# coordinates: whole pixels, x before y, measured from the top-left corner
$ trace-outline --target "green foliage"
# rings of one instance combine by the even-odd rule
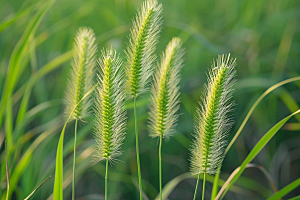
[[[228,185],[225,181],[230,182],[237,173],[231,173],[236,166],[241,166],[263,133],[283,118],[299,109],[300,74],[298,65],[299,59],[299,13],[300,1],[268,0],[230,0],[229,4],[221,0],[213,1],[195,1],[165,0],[156,2],[157,8],[161,1],[164,11],[158,18],[164,17],[164,30],[155,39],[155,50],[149,54],[142,54],[143,40],[139,40],[135,62],[135,72],[140,72],[132,82],[142,82],[142,65],[148,58],[149,72],[154,72],[156,64],[150,57],[163,50],[172,37],[177,36],[182,39],[182,44],[186,49],[185,67],[181,69],[180,94],[180,117],[171,140],[163,146],[161,168],[163,172],[162,193],[158,195],[158,159],[156,155],[157,140],[150,140],[147,134],[148,105],[152,100],[148,93],[140,94],[146,91],[153,75],[149,75],[144,88],[137,84],[134,89],[139,97],[132,102],[126,102],[126,108],[135,110],[135,118],[128,112],[127,132],[131,133],[139,126],[138,138],[140,143],[141,163],[138,167],[142,170],[143,198],[148,199],[192,199],[194,188],[189,183],[196,182],[195,177],[187,171],[190,163],[187,158],[193,130],[192,119],[200,93],[203,93],[207,61],[216,55],[229,52],[237,58],[238,82],[234,96],[237,105],[234,111],[235,123],[228,138],[232,139],[224,152],[225,158],[216,175],[214,189],[211,199],[215,199],[219,189]],[[24,199],[40,183],[57,170],[56,178],[62,183],[58,190],[64,191],[64,199],[71,199],[71,192],[74,133],[74,126],[66,126],[60,138],[60,152],[55,151],[61,130],[64,123],[62,102],[69,77],[68,61],[72,56],[73,35],[80,26],[88,26],[94,28],[96,43],[105,48],[112,47],[121,53],[120,58],[124,57],[123,50],[127,45],[133,47],[131,52],[135,52],[136,40],[127,37],[131,22],[129,17],[134,15],[136,7],[141,2],[120,0],[116,1],[80,0],[45,1],[37,1],[1,0],[0,5],[0,162],[0,199]],[[280,199],[299,199],[299,168],[300,163],[298,157],[299,146],[300,114],[289,119],[263,148],[256,151],[253,163],[262,165],[269,173],[280,190],[274,193],[271,184],[267,184],[260,171],[246,168],[252,173],[242,173],[229,188],[224,199]],[[80,122],[77,141],[76,198],[80,199],[103,198],[104,189],[105,163],[92,165],[93,153],[93,141],[91,137],[95,119],[94,114],[84,118],[85,124]],[[109,175],[108,199],[137,199],[138,184],[136,175],[137,167],[134,147],[135,134],[127,134],[122,147],[122,154],[117,158],[124,161],[110,169]],[[53,179],[49,179],[30,199],[53,199]],[[4,140],[7,140],[8,167],[10,174],[9,190],[7,193],[7,184],[4,148]],[[214,177],[207,174],[206,200]],[[130,67],[128,57],[125,65],[120,67],[128,76]],[[133,98],[130,81],[126,81],[126,93]],[[135,26],[142,13],[140,8],[140,15],[133,19]],[[203,178],[202,173],[199,177],[200,186]],[[152,45],[144,45],[145,49]]]
[[[230,55],[223,55],[218,57],[217,61],[213,63],[211,71],[209,72],[208,83],[202,96],[200,107],[197,111],[197,114],[195,122],[195,139],[192,146],[191,153],[191,170],[193,174],[206,173],[211,174],[215,174],[217,170],[221,165],[224,157],[224,148],[226,144],[225,138],[227,135],[232,125],[232,122],[229,116],[229,113],[233,104],[232,99],[232,95],[234,91],[233,86],[235,83],[235,60],[230,59]]]

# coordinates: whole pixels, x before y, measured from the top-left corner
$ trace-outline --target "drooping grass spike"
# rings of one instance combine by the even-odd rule
[[[229,115],[230,112],[234,103],[232,99],[232,95],[234,91],[233,87],[236,81],[234,77],[236,73],[235,67],[236,65],[236,61],[230,58],[230,54],[226,55],[219,55],[217,60],[212,63],[212,68],[209,72],[208,79],[208,83],[205,87],[203,95],[200,102],[200,108],[197,110],[194,129],[195,131],[194,140],[191,149],[191,170],[194,175],[198,174],[198,180],[200,174],[203,173],[204,177],[203,192],[202,199],[204,198],[205,176],[206,173],[211,174],[215,174],[222,163],[224,156],[224,148],[227,143],[226,137],[233,123]],[[196,196],[196,189],[195,194],[194,199]],[[196,187],[197,189],[198,183]]]
[[[95,37],[94,33],[92,29],[83,27],[79,29],[76,35],[75,41],[73,49],[73,62],[67,89],[66,94],[67,103],[65,112],[66,116],[69,116],[75,106],[82,98],[85,93],[93,86],[94,68],[96,63],[95,60],[95,55],[97,51],[97,48],[95,44]],[[72,115],[72,119],[78,119],[82,120],[88,113],[91,106],[91,98],[87,96],[77,107]]]
[[[105,190],[105,200],[107,200],[107,191],[108,163],[115,161],[117,157],[121,155],[121,147],[125,138],[126,124],[126,119],[125,98],[126,94],[124,88],[124,73],[121,69],[122,63],[115,51],[110,49],[111,50],[102,51],[102,56],[99,60],[100,69],[98,79],[99,86],[97,89],[95,99],[95,115],[96,119],[95,130],[95,134],[94,134],[96,142],[94,154],[95,162],[106,160]]]
[[[137,13],[135,18],[133,21],[133,26],[129,38],[129,43],[126,51],[127,59],[126,73],[127,75],[127,88],[128,92],[131,97],[136,97],[145,91],[153,71],[153,64],[156,58],[154,53],[159,36],[159,33],[161,29],[162,19],[161,21],[162,5],[155,0],[146,0],[142,5],[141,9]]]
[[[73,173],[72,190],[72,200],[76,199],[75,198],[75,167],[76,155],[77,121],[82,119],[87,115],[89,110],[91,106],[91,97],[89,96],[80,102],[84,95],[91,89],[93,85],[93,81],[95,61],[95,54],[97,50],[95,43],[95,36],[93,30],[89,28],[80,28],[77,32],[73,49],[73,62],[67,89],[66,94],[67,103],[65,113],[68,118],[72,113],[72,117],[75,121],[74,147]],[[74,112],[71,111],[75,108]]]
[[[166,49],[161,58],[161,62],[158,68],[154,77],[154,82],[152,86],[152,100],[149,113],[150,119],[149,128],[150,126],[150,135],[153,137],[160,137],[159,150],[159,175],[160,195],[160,199],[162,200],[162,183],[161,160],[161,154],[162,138],[168,139],[172,134],[175,130],[175,127],[178,119],[179,101],[179,96],[180,94],[179,89],[180,75],[180,71],[183,65],[183,58],[184,51],[182,47],[181,40],[178,38],[173,38],[169,43]]]

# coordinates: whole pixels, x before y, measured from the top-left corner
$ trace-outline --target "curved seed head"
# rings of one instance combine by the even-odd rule
[[[148,0],[143,3],[141,10],[138,11],[136,16],[133,22],[133,26],[130,33],[129,42],[126,52],[127,60],[126,68],[127,82],[127,92],[130,97],[136,97],[147,90],[149,79],[152,75],[153,69],[153,62],[155,61],[156,57],[154,53],[161,28],[162,21],[161,18],[162,9],[162,5],[155,0]]]
[[[205,90],[200,102],[200,108],[197,110],[194,129],[195,129],[194,140],[191,149],[191,170],[193,174],[205,173],[214,174],[221,165],[224,157],[224,148],[227,143],[225,139],[233,123],[229,115],[230,112],[234,103],[232,99],[232,95],[234,91],[233,87],[236,81],[234,78],[236,73],[235,67],[236,63],[234,59],[230,59],[230,55],[219,55],[217,60],[213,62],[212,67],[208,76],[208,85],[205,86]]]
[[[95,97],[95,108],[94,106],[96,120],[95,127],[95,132],[94,136],[96,141],[94,156],[95,162],[98,162],[104,159],[114,161],[116,157],[121,156],[121,147],[125,138],[126,124],[125,94],[124,87],[124,73],[121,69],[122,62],[118,56],[117,56],[115,51],[110,49],[111,50],[102,51],[102,56],[99,60],[100,68],[98,78],[99,87],[97,89]]]
[[[65,113],[68,117],[74,108],[80,101],[83,97],[86,92],[93,86],[93,82],[95,62],[95,54],[97,50],[95,43],[95,36],[93,30],[89,28],[83,28],[79,29],[76,35],[73,50],[73,62],[67,89],[66,93],[66,97],[67,103]],[[76,107],[75,111],[72,115],[72,119],[83,119],[88,113],[91,106],[91,97],[87,97]]]
[[[149,116],[150,114],[150,122],[149,126],[150,130],[150,135],[153,137],[159,137],[161,136],[167,139],[174,133],[176,124],[178,119],[179,101],[180,89],[179,85],[180,79],[180,71],[183,65],[183,58],[184,52],[180,38],[173,38],[169,43],[165,51],[161,57],[161,61],[156,72],[154,76],[154,82],[152,86],[152,103],[151,101]]]

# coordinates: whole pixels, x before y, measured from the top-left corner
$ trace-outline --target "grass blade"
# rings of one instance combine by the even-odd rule
[[[7,189],[6,200],[8,200],[9,192],[9,173],[8,164],[7,157],[6,144],[6,140],[5,143],[5,156],[6,168],[7,182]]]
[[[233,138],[230,142],[225,151],[225,156],[227,153],[234,143],[246,124],[254,110],[257,106],[264,98],[265,97],[274,90],[286,84],[300,80],[300,76],[292,78],[280,82],[267,89],[255,102],[247,114],[245,118]],[[216,196],[218,191],[218,181],[219,175],[216,175],[215,177],[215,181],[214,181],[212,193],[211,198],[211,200],[215,199]],[[220,169],[219,169],[217,174],[220,173]]]
[[[249,111],[243,122],[239,128],[235,135],[227,147],[225,151],[225,155],[227,153],[240,134],[248,120],[256,107],[262,100],[265,96],[266,96],[271,92],[281,86],[285,85],[285,84],[293,82],[298,81],[300,80],[300,76],[292,78],[291,78],[278,83],[274,85],[268,89],[258,98]]]
[[[174,178],[165,185],[162,191],[162,198],[163,200],[167,200],[169,196],[179,183],[185,180],[190,179],[196,179],[197,177],[198,176],[194,176],[189,172],[182,174]],[[241,194],[243,194],[242,189],[243,191],[243,189],[237,186],[230,188],[231,191]],[[211,183],[214,181],[213,176],[211,176],[207,174],[206,176],[206,180]],[[219,186],[222,186],[223,183],[225,183],[225,181],[221,179],[220,180]],[[160,198],[159,193],[154,200],[159,200]],[[203,175],[200,175],[200,179],[203,179]]]
[[[227,182],[227,184],[224,184],[220,191],[215,199],[222,199],[225,195],[228,190],[233,184],[240,176],[245,169],[248,163],[249,164],[251,162],[264,147],[269,141],[279,130],[291,117],[299,113],[300,113],[300,110],[299,110],[295,112],[283,119],[270,129],[260,140],[255,146],[252,150],[248,155],[242,164],[237,172],[233,172],[233,176],[230,181]]]
[[[22,66],[22,62],[24,58],[30,52],[26,51],[28,50],[28,44],[30,36],[34,34],[35,33],[43,18],[55,1],[56,0],[50,0],[42,6],[39,9],[36,14],[31,20],[25,30],[24,33],[16,45],[14,49],[10,58],[9,65],[6,78],[4,85],[4,88],[1,101],[0,104],[0,128],[1,130],[3,120],[4,110],[6,110],[2,108],[6,107],[6,104],[9,99],[16,84],[16,83],[23,71],[26,66]]]
[[[298,178],[298,179],[294,181],[288,185],[283,188],[279,191],[267,199],[268,200],[275,200],[279,199],[287,194],[293,190],[300,185],[300,178]],[[299,199],[300,199],[299,195],[297,199],[297,197],[293,198],[294,200]]]
[[[54,184],[53,199],[58,200],[63,200],[63,145],[64,133],[67,125],[73,114],[73,113],[79,104],[91,93],[92,93],[98,84],[95,84],[83,97],[76,105],[73,109],[63,127],[60,137],[57,149],[56,163],[55,170],[55,179]]]
[[[25,200],[29,200],[41,186],[50,178],[51,178],[51,175],[47,178],[34,190],[33,191],[29,196],[24,199]]]

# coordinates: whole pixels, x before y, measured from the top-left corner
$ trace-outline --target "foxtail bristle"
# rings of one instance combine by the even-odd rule
[[[133,26],[129,38],[129,42],[126,53],[127,57],[127,65],[126,69],[127,81],[127,92],[130,97],[136,97],[142,93],[147,90],[149,79],[152,75],[153,69],[153,64],[156,59],[156,57],[154,53],[161,28],[162,21],[161,18],[162,9],[162,5],[155,0],[148,0],[143,3],[141,10],[138,11],[136,16],[133,22]]]
[[[176,124],[178,119],[179,101],[180,89],[179,85],[180,79],[180,71],[183,65],[183,56],[184,52],[180,38],[173,38],[169,43],[165,51],[162,55],[161,60],[155,75],[154,76],[154,82],[152,86],[152,103],[151,101],[149,116],[150,114],[150,135],[153,137],[162,137],[167,139],[174,133]]]
[[[125,94],[124,87],[124,73],[121,69],[122,62],[114,50],[107,50],[102,52],[102,56],[99,60],[100,69],[98,79],[99,86],[97,89],[95,97],[95,115],[96,119],[95,130],[95,134],[94,134],[96,142],[94,156],[96,162],[106,159],[110,161],[116,160],[115,158],[121,155],[121,147],[125,138],[126,124]]]
[[[191,152],[191,170],[193,174],[206,173],[211,174],[215,174],[222,163],[224,156],[224,148],[227,144],[226,137],[233,123],[228,113],[232,110],[233,103],[232,96],[234,89],[233,87],[236,81],[234,78],[236,73],[235,67],[236,61],[230,58],[230,55],[219,55],[217,60],[212,63],[212,68],[209,72],[208,79],[208,85],[204,86],[206,87],[200,102],[200,107],[197,111],[194,128],[195,130],[195,138],[192,145]]]
[[[66,94],[67,103],[65,112],[66,116],[70,115],[75,107],[76,108],[72,115],[72,119],[83,119],[88,113],[91,106],[91,98],[90,96],[86,98],[81,102],[80,101],[83,97],[85,93],[91,89],[93,85],[94,70],[95,64],[95,54],[97,50],[95,43],[95,36],[93,30],[89,28],[80,28],[77,32],[73,49],[73,62],[67,89]],[[76,107],[77,103],[79,105]]]

